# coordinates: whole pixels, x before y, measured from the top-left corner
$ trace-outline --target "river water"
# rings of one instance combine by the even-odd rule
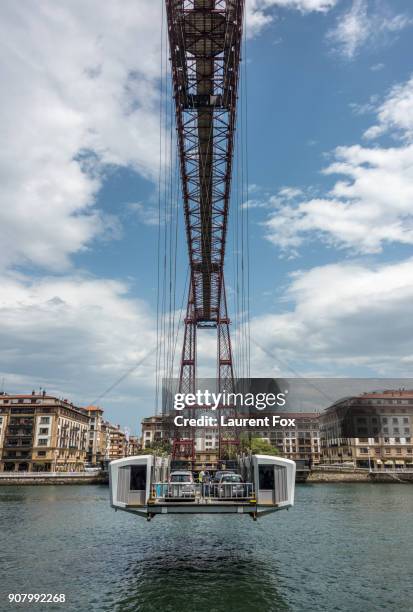
[[[195,612],[356,611],[413,611],[413,486],[400,484],[357,484],[298,484],[294,509],[270,515],[254,522],[248,517],[214,516],[158,517],[152,522],[110,509],[108,501],[108,489],[103,486],[42,486],[0,487],[0,611],[13,609],[83,611]],[[8,593],[66,593],[66,604],[8,604]]]

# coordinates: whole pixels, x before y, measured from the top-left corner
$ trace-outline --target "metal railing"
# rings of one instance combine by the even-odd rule
[[[249,500],[255,497],[253,483],[172,483],[158,482],[151,485],[151,498],[158,501],[204,501],[221,500],[225,501],[240,500]]]
[[[411,468],[400,467],[396,468],[393,466],[385,466],[381,468],[357,467],[335,465],[325,464],[320,465],[312,466],[312,471],[323,472],[330,471],[358,473],[367,473],[371,472],[378,473],[383,473],[392,471],[401,472],[406,472],[413,471],[413,469]]]
[[[368,467],[364,468],[360,467],[346,465],[334,464],[320,464],[312,466],[311,471],[322,472],[328,471],[347,472],[352,473],[359,472],[361,473],[370,471]]]

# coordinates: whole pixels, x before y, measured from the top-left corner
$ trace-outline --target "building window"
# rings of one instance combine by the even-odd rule
[[[37,454],[38,457],[45,457],[46,455],[46,451],[38,451]]]
[[[40,429],[39,433],[44,435],[48,435],[49,431],[48,428],[40,428]]]
[[[38,443],[39,446],[46,446],[48,441],[48,439],[46,438],[39,438]]]
[[[40,419],[40,423],[43,424],[49,424],[50,422],[50,417],[41,417]]]

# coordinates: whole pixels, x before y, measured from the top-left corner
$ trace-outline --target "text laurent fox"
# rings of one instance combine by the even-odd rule
[[[270,417],[254,418],[228,418],[221,414],[219,422],[220,426],[225,427],[270,427]],[[174,424],[179,427],[213,427],[218,426],[218,420],[216,417],[206,416],[202,416],[198,418],[186,418],[181,415],[174,417]],[[291,427],[295,427],[295,418],[281,418],[277,415],[272,415],[272,426]]]

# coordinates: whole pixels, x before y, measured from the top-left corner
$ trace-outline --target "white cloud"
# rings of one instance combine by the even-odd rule
[[[84,276],[46,277],[40,280],[34,280],[15,274],[8,274],[0,277],[2,289],[0,305],[0,378],[4,376],[6,389],[28,391],[28,386],[44,386],[51,392],[82,402],[92,401],[129,369],[147,355],[156,344],[155,322],[146,305],[141,301],[131,298],[126,283],[105,279],[96,279]],[[153,394],[155,356],[151,355],[122,385],[103,401],[103,405],[118,404],[120,396],[124,398],[123,408],[131,408],[137,395],[146,387]],[[125,419],[123,412],[119,418]]]
[[[411,204],[413,200],[413,146],[410,142],[413,135],[413,77],[407,83],[394,87],[382,105],[376,108],[378,123],[366,132],[365,136],[372,138],[388,131],[401,133],[405,146],[368,148],[357,145],[336,148],[333,161],[323,172],[327,175],[339,175],[332,189],[321,197],[309,199],[303,196],[292,202],[279,200],[276,213],[270,215],[265,224],[268,239],[283,250],[291,250],[294,255],[306,239],[317,239],[339,248],[345,248],[357,253],[378,253],[389,243],[413,244],[413,213]],[[277,203],[277,196],[269,199],[272,204]]]
[[[357,145],[349,147],[338,147],[335,152],[335,160],[324,172],[328,174],[342,174],[346,179],[338,180],[326,197],[303,201],[296,205],[283,205],[265,222],[268,239],[282,249],[295,249],[301,245],[306,238],[316,238],[340,248],[346,248],[359,253],[373,253],[381,251],[385,243],[394,242],[413,244],[413,213],[411,205],[413,198],[413,145],[401,148],[377,149],[368,149]]]
[[[133,203],[128,203],[127,207],[128,211],[134,215],[141,222],[146,225],[151,226],[156,226],[163,222],[162,216],[160,219],[159,210],[153,206],[144,205],[142,202],[131,202]],[[162,211],[161,215],[164,216],[164,211]]]
[[[161,3],[148,0],[121,0],[105,3],[94,0],[74,0],[68,4],[45,0],[40,4],[32,0],[22,3],[6,0],[1,5],[0,33],[3,45],[0,74],[3,90],[0,106],[0,132],[5,146],[0,153],[0,176],[2,180],[2,199],[0,206],[3,246],[0,257],[0,270],[18,264],[28,264],[58,270],[70,265],[70,256],[88,248],[98,236],[117,229],[115,220],[102,214],[96,207],[97,196],[104,180],[105,166],[131,167],[145,177],[154,179],[159,165],[158,155],[159,143],[158,80],[160,69],[160,37]],[[326,11],[335,4],[335,0],[254,0],[247,5],[254,29],[258,29],[271,18],[270,8],[282,7],[304,11]],[[154,221],[150,209],[141,213],[149,224]]]
[[[0,266],[4,268],[13,264],[29,263],[58,269],[68,264],[70,255],[85,248],[112,223],[94,207],[96,195],[102,183],[105,165],[130,166],[143,175],[151,177],[158,166],[158,138],[157,83],[160,55],[160,5],[151,1],[115,0],[107,4],[94,0],[75,0],[65,3],[56,3],[51,0],[20,2],[5,0],[1,5],[0,35],[2,39],[0,129],[3,145],[0,155],[0,172],[2,187],[0,218],[3,239]]]
[[[375,112],[377,108],[377,103],[379,99],[379,95],[373,94],[375,95],[370,96],[369,101],[365,103],[357,103],[353,102],[349,104],[349,105],[353,112],[357,115],[361,115],[370,114]]]
[[[251,209],[255,208],[278,209],[281,204],[295,201],[295,199],[303,195],[303,191],[295,187],[287,186],[281,188],[276,195],[271,195],[268,193],[263,192],[257,189],[255,191],[258,197],[254,198],[251,198],[242,204],[242,208],[246,209],[247,208]]]
[[[413,298],[413,258],[398,263],[379,266],[367,266],[355,263],[329,265],[294,274],[284,297],[285,301],[292,302],[292,307],[284,314],[271,314],[253,319],[250,332],[259,345],[274,354],[274,362],[253,344],[253,373],[269,374],[274,366],[280,367],[284,374],[288,374],[285,363],[293,364],[297,368],[311,368],[313,372],[326,373],[333,371],[349,372],[353,368],[365,367],[382,375],[409,375],[413,358],[411,305]]]
[[[376,72],[380,71],[385,68],[385,64],[383,63],[377,63],[373,65],[370,68],[371,71]]]
[[[280,197],[290,200],[297,197],[302,195],[303,193],[301,189],[292,187],[283,187],[278,193]]]
[[[391,131],[400,132],[405,140],[409,141],[413,141],[413,75],[406,83],[399,84],[392,88],[388,95],[382,104],[378,107],[377,112],[378,123],[367,130],[364,135],[368,139],[375,138],[387,132]]]
[[[375,44],[382,41],[387,41],[389,36],[402,30],[413,23],[413,20],[406,15],[400,14],[391,14],[388,9],[375,10],[377,12],[368,12],[368,0],[353,0],[351,8],[343,14],[337,16],[337,25],[327,33],[327,38],[340,53],[344,57],[349,60],[354,58],[362,47],[368,42]]]
[[[157,339],[156,318],[147,304],[131,295],[130,287],[124,282],[78,274],[34,279],[15,273],[0,275],[2,290],[0,300],[0,382],[3,377],[5,390],[11,392],[26,392],[41,386],[57,396],[67,397],[76,403],[83,405],[94,401],[115,385],[99,402],[110,420],[135,428],[139,419],[151,413],[155,407],[156,347]],[[215,376],[216,338],[206,333],[199,335],[198,360],[204,375]],[[160,368],[164,366],[164,351],[168,344],[167,334],[169,315],[167,315],[164,340],[158,341],[161,348]],[[182,318],[174,360],[176,376],[182,341]],[[175,332],[180,316],[178,310],[175,314]],[[159,372],[159,381],[164,373]]]
[[[272,21],[274,17],[274,13],[273,9],[278,8],[297,10],[303,13],[315,12],[324,13],[328,11],[336,5],[338,0],[247,0],[246,7],[247,29],[250,36],[256,34],[266,25]]]
[[[343,55],[348,58],[352,58],[355,54],[357,50],[369,37],[369,29],[367,13],[367,3],[363,0],[354,0],[353,4],[350,10],[339,18],[337,26],[328,33],[328,38],[339,46]]]

